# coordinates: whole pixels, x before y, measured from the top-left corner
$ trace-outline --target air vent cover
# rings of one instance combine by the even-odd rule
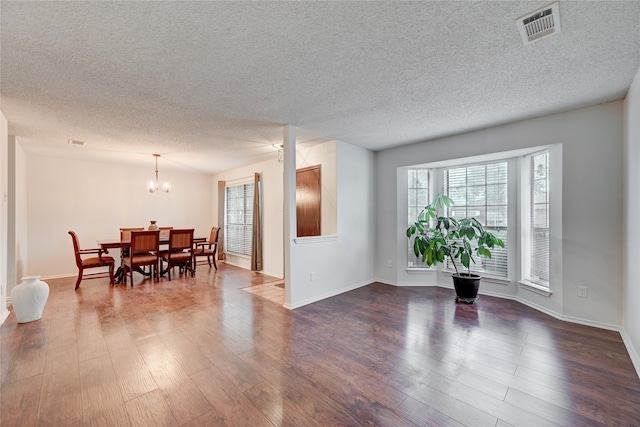
[[[516,23],[524,44],[526,45],[545,37],[560,33],[561,31],[559,11],[559,3],[555,2],[528,14],[517,19]]]

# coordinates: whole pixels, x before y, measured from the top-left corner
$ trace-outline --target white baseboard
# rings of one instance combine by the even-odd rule
[[[258,274],[262,274],[263,275],[272,277],[283,281],[284,277],[281,277],[280,274],[270,272],[266,271],[259,271]]]
[[[77,271],[76,273],[72,273],[56,275],[44,276],[41,277],[41,280],[44,281],[52,279],[56,279],[73,277],[77,278],[78,274]],[[108,269],[105,269],[105,272],[108,272]]]
[[[389,281],[385,279],[381,279],[375,278],[374,282],[380,283],[392,286],[403,287],[435,287],[440,285],[434,282],[424,282],[420,283],[412,282],[397,282]]]
[[[0,316],[0,324],[1,326],[8,317],[10,313],[8,309],[1,313]]]
[[[361,287],[366,286],[372,283],[371,281],[365,281],[360,283],[347,287],[324,294],[316,297],[305,300],[293,305],[285,304],[284,307],[291,310],[322,300],[344,293]]]
[[[637,374],[640,378],[640,356],[637,351],[632,342],[625,329],[622,329],[620,333],[626,348],[628,352]]]
[[[485,295],[505,299],[513,300],[527,306],[551,316],[559,320],[598,328],[618,332],[622,331],[620,327],[612,324],[597,322],[586,319],[563,315],[547,308],[541,306],[519,297],[489,292],[479,292],[480,295]]]

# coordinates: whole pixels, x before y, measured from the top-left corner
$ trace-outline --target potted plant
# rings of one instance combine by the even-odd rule
[[[442,214],[443,210],[453,205],[452,199],[439,192],[434,198],[419,214],[415,222],[406,230],[406,236],[410,239],[415,236],[413,246],[415,255],[420,257],[429,267],[450,259],[456,273],[452,275],[456,292],[456,302],[473,303],[477,296],[481,276],[471,273],[470,264],[475,262],[475,257],[482,257],[491,258],[491,249],[505,246],[504,242],[488,231],[483,226],[476,218],[470,218],[456,219]],[[459,259],[460,263],[466,268],[466,272],[459,272],[455,259]]]

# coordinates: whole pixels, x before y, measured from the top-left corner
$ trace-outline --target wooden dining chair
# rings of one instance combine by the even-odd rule
[[[192,276],[194,275],[193,260],[193,241],[194,229],[171,229],[169,232],[169,245],[168,250],[162,252],[161,261],[161,264],[166,261],[167,265],[166,271],[161,269],[161,274],[167,272],[169,281],[171,281],[171,270],[177,265],[179,265],[190,271]]]
[[[130,242],[131,236],[131,232],[134,231],[142,231],[145,229],[142,227],[129,227],[127,228],[120,228],[120,241],[123,242]],[[126,247],[121,249],[121,253],[122,261],[129,253],[129,249],[130,248]]]
[[[131,281],[131,286],[133,286],[133,271],[137,268],[147,266],[151,266],[150,275],[158,280],[159,244],[159,230],[131,231],[129,250],[129,255],[124,258],[124,267],[128,270]],[[123,278],[126,285],[126,271]]]
[[[173,227],[159,227],[160,233],[160,240],[168,240],[169,238],[169,231],[173,229]]]
[[[211,259],[213,259],[213,265],[217,271],[216,255],[218,243],[219,231],[220,231],[219,227],[212,227],[208,241],[200,242],[196,242],[195,248],[193,252],[194,258],[194,271],[195,269],[197,257],[202,257],[206,256],[208,262],[210,268],[211,266]]]
[[[78,278],[75,287],[76,291],[78,289],[83,278],[89,279],[93,279],[109,277],[111,286],[114,284],[114,270],[115,260],[113,257],[105,255],[107,251],[99,248],[91,249],[80,249],[79,240],[75,232],[73,231],[68,231],[72,239],[74,249],[76,264],[78,268]],[[99,267],[107,267],[109,268],[108,272],[100,272],[85,274],[84,269],[98,268]],[[82,258],[88,255],[95,255],[87,258]]]
[[[120,242],[130,242],[131,238],[131,231],[143,231],[145,227],[125,227],[120,229]],[[121,253],[121,261],[120,266],[123,267],[125,258],[129,256],[129,246],[120,249]]]

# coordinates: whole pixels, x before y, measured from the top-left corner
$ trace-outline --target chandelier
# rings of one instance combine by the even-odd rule
[[[161,190],[165,192],[169,192],[171,188],[170,183],[164,182],[160,188],[158,181],[158,157],[160,157],[160,154],[152,154],[155,158],[155,181],[151,179],[148,183],[147,188],[150,193],[152,193],[158,190]]]

